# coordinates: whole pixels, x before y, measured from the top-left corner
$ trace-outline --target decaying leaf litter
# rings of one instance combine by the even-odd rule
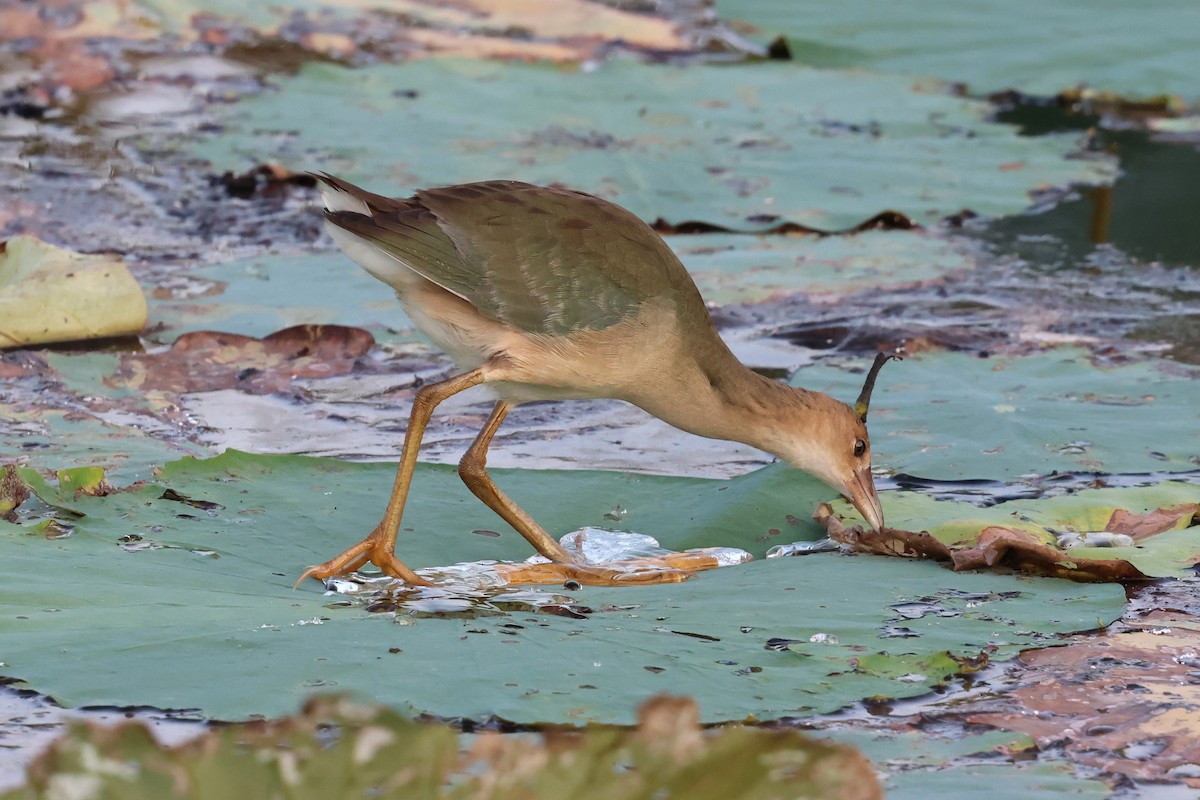
[[[265,158],[295,155],[288,127],[273,138],[280,149],[275,152],[261,141],[261,126],[250,145],[237,144],[237,117],[222,122],[226,130],[200,142],[208,150],[224,138],[231,152],[244,153],[247,161],[223,156],[201,168],[214,175],[212,189],[195,180],[195,167],[185,164],[176,141],[164,141],[165,135],[191,131],[199,142],[202,137],[207,111],[202,111],[213,96],[229,96],[257,91],[255,69],[274,72],[282,48],[270,46],[271,39],[287,41],[296,67],[306,61],[313,50],[336,58],[362,59],[369,48],[347,47],[366,29],[384,32],[377,39],[387,39],[392,34],[370,17],[370,27],[352,12],[346,16],[314,14],[281,26],[278,20],[243,20],[231,25],[222,15],[190,17],[188,9],[154,12],[166,17],[134,17],[138,40],[164,18],[188,21],[181,42],[170,47],[195,47],[200,41],[209,53],[186,57],[160,50],[144,60],[141,78],[103,97],[97,88],[87,96],[87,105],[64,114],[57,123],[52,118],[68,104],[46,86],[70,86],[70,64],[87,64],[87,59],[108,60],[128,49],[117,40],[97,43],[82,36],[45,36],[47,43],[32,56],[45,64],[65,65],[46,70],[51,82],[18,90],[12,106],[18,113],[7,115],[4,147],[17,149],[16,163],[29,163],[31,171],[3,178],[17,189],[12,209],[4,211],[6,230],[41,233],[52,241],[85,250],[112,249],[124,254],[144,286],[160,286],[159,299],[174,304],[172,312],[152,315],[151,328],[143,340],[155,348],[170,344],[182,332],[176,321],[187,316],[179,313],[193,298],[198,325],[192,328],[262,338],[292,324],[337,323],[365,327],[380,345],[367,360],[357,358],[353,373],[371,365],[365,380],[292,380],[291,396],[266,395],[279,401],[257,412],[277,415],[281,408],[314,406],[316,414],[294,418],[299,432],[310,424],[345,425],[338,411],[353,410],[368,436],[376,441],[384,427],[398,427],[390,409],[420,375],[435,374],[445,364],[437,355],[412,344],[402,319],[381,290],[363,304],[353,299],[347,305],[361,308],[346,319],[299,317],[288,310],[297,301],[269,298],[265,309],[263,291],[246,291],[249,303],[231,307],[220,295],[236,291],[252,280],[251,287],[270,287],[273,295],[283,283],[278,277],[273,285],[263,278],[272,273],[257,253],[265,245],[284,251],[307,245],[315,227],[306,198],[299,188],[285,183],[281,190],[264,178],[261,190],[245,201],[225,199],[223,182],[214,176],[229,169],[233,174],[250,168]],[[829,237],[814,243],[810,238],[762,237],[743,248],[729,242],[731,236],[672,237],[673,245],[684,250],[685,263],[701,272],[702,287],[721,304],[754,302],[752,305],[723,306],[717,315],[727,329],[744,338],[751,360],[764,368],[791,373],[814,359],[835,375],[843,371],[819,357],[826,354],[784,346],[765,347],[753,341],[755,334],[792,331],[787,338],[852,356],[913,338],[914,325],[926,329],[935,349],[947,347],[978,354],[1035,352],[1060,338],[1085,347],[1090,355],[1048,353],[1048,362],[1087,359],[1102,365],[1132,360],[1134,369],[1163,375],[1167,386],[1185,393],[1195,374],[1170,362],[1154,362],[1144,343],[1133,344],[1122,337],[1138,318],[1149,319],[1196,298],[1194,267],[1142,263],[1101,247],[1079,259],[1084,264],[1086,289],[1110,284],[1114,294],[1121,296],[1122,313],[1102,319],[1091,313],[1079,314],[1077,305],[1084,296],[1069,268],[1056,275],[1040,274],[1035,265],[1006,263],[994,250],[980,249],[969,238],[949,237],[945,226],[959,224],[970,215],[961,212],[973,204],[989,214],[1016,213],[1028,202],[1026,193],[1034,188],[1047,204],[1060,198],[1057,192],[1041,192],[1073,181],[1111,180],[1111,157],[1094,155],[1089,163],[1070,165],[1076,171],[1041,172],[1064,154],[1096,145],[1095,140],[1076,133],[1063,136],[1048,149],[1044,140],[1034,146],[1026,158],[1005,156],[996,162],[996,174],[1006,179],[1021,175],[1058,174],[1046,184],[995,195],[1008,197],[1011,205],[1002,210],[964,201],[962,207],[934,202],[896,209],[934,230],[889,239],[899,234],[875,233],[850,238]],[[50,445],[68,439],[66,451],[46,452],[46,446],[26,449],[43,468],[104,463],[122,485],[151,476],[148,466],[165,463],[187,453],[203,454],[212,446],[193,437],[205,420],[196,418],[195,405],[171,391],[145,401],[119,374],[121,361],[128,358],[128,343],[110,352],[81,352],[75,348],[51,353],[19,351],[5,357],[4,374],[16,380],[8,433],[19,445]],[[793,214],[772,216],[759,202],[775,188],[743,160],[709,164],[715,171],[708,173],[723,202],[730,197],[744,218],[704,206],[703,197],[652,200],[637,210],[646,217],[736,222],[732,227],[770,228],[781,220],[816,223],[824,227],[850,226],[878,212],[878,192],[844,184],[810,197],[783,195]],[[529,125],[528,135],[511,139],[518,150],[537,160],[539,147],[546,147],[552,163],[584,180],[611,150],[626,158],[655,157],[655,140],[622,128],[606,135],[586,120],[548,121],[544,126]],[[816,128],[826,137],[867,141],[896,134],[885,114],[881,123],[851,115],[837,121],[817,120]],[[1113,471],[1102,454],[1095,465],[1087,463],[1106,444],[1079,437],[1052,443],[1069,452],[1052,451],[1051,458],[1067,460],[1067,469]],[[791,129],[766,128],[766,134],[743,135],[734,144],[750,153],[786,159],[789,148],[809,147],[789,140]],[[642,438],[640,424],[607,408],[589,409],[604,426],[592,434],[604,438],[607,450],[624,448],[611,440]],[[804,273],[801,285],[788,280],[787,271],[812,252],[824,247],[830,272],[817,283],[824,290],[796,298],[791,293],[808,290],[813,276]],[[554,415],[562,412],[531,408],[529,427],[515,438],[547,441],[554,450],[562,440]],[[1122,400],[1117,406],[1147,408],[1147,417],[1154,416],[1161,392],[1151,401],[1122,388],[1100,393],[1094,401],[1083,397],[1071,402],[1111,405],[1111,398]],[[97,189],[92,194],[115,202],[95,203],[95,198],[64,193],[53,181],[31,181],[43,169],[84,180]],[[619,173],[582,187],[604,192],[637,207],[637,197],[654,197],[631,189]],[[746,249],[763,250],[762,257],[741,260],[744,271],[732,279],[720,274],[722,252],[742,258]],[[389,181],[397,186],[466,178],[451,173],[428,176],[391,173]],[[1187,436],[1162,437],[1159,441],[1139,442],[1137,453],[1167,454]],[[401,86],[393,99],[384,93],[374,107],[401,114],[405,110],[388,108],[391,99],[420,104],[421,92]],[[1011,481],[1016,478],[1025,489],[1034,482],[1012,466],[1020,458],[1001,456],[999,477]],[[118,28],[131,21],[120,8],[115,15],[83,14],[82,21]],[[704,463],[724,460],[735,468],[755,457],[748,453],[704,453]],[[937,464],[937,448],[906,447],[898,441],[894,451],[901,457],[920,451],[927,464]],[[104,118],[109,132],[103,140],[119,140],[116,148],[96,147],[87,137],[97,134],[94,125]],[[1020,408],[1027,395],[1018,383],[995,405]],[[392,168],[397,160],[381,152],[375,164],[350,165],[371,173]],[[503,54],[505,43],[467,42],[473,54]],[[252,107],[252,100],[231,106],[259,126],[265,120],[254,117],[270,105]],[[837,331],[837,325],[861,331],[866,326],[868,336],[848,342],[827,334]],[[312,273],[328,282],[332,256],[314,257]],[[824,319],[827,328],[804,334],[793,324],[796,319]],[[117,222],[117,217],[134,219],[142,247],[130,248],[127,222]],[[486,139],[467,137],[480,150],[480,162],[493,166]],[[1126,282],[1130,274],[1153,279],[1149,292],[1139,283],[1132,296]],[[336,162],[336,152],[302,154],[324,167]],[[43,395],[43,405],[22,402],[21,395],[36,388],[53,394]],[[671,449],[657,462],[659,471],[679,471]],[[1189,454],[1165,468],[1186,479]],[[235,277],[206,297],[223,279],[205,279],[226,264],[226,274]],[[318,309],[331,295],[320,292],[299,304]],[[253,396],[236,388],[222,390],[227,403]],[[240,387],[262,386],[253,374],[233,376]],[[335,282],[350,282],[353,269],[339,262]],[[920,102],[938,103],[936,85],[921,90]],[[456,423],[448,424],[446,454],[453,457]],[[201,263],[216,262],[211,268],[193,270],[194,278],[184,278],[179,266],[197,267]],[[1021,141],[1002,136],[993,143],[1020,151]],[[1055,396],[1035,396],[1038,410],[1054,405]],[[595,447],[588,430],[573,439],[585,447]],[[642,453],[628,453],[624,467],[638,467]],[[206,313],[235,325],[205,326]],[[562,466],[579,466],[591,463],[586,453]],[[774,526],[751,547],[765,549]],[[539,58],[557,58],[561,50],[540,49]],[[1087,300],[1108,313],[1104,295]],[[706,285],[702,258],[714,265]],[[898,248],[913,248],[889,259],[879,257]],[[861,314],[837,316],[840,308],[855,308]],[[49,112],[52,121],[33,122],[28,119]],[[670,116],[650,120],[654,125],[673,124]],[[279,269],[286,269],[288,252],[277,256]],[[454,416],[482,413],[468,405]],[[41,213],[47,199],[54,203],[55,213]],[[27,148],[28,137],[37,136],[40,148]],[[546,448],[533,450],[532,459],[544,458]],[[1153,342],[1173,339],[1170,328]],[[1036,302],[1028,302],[1031,285],[1037,288]],[[714,40],[738,42],[737,36],[718,36]],[[989,111],[985,103],[972,113],[982,116]],[[1010,87],[984,84],[983,91]],[[81,69],[80,74],[101,74],[99,70]],[[872,236],[878,238],[878,249],[867,242]],[[45,398],[56,396],[62,399],[45,405]],[[849,151],[861,160],[867,151]],[[1184,415],[1180,425],[1196,425]],[[241,61],[226,59],[219,54],[232,54]],[[976,460],[986,462],[989,456],[981,452]],[[222,442],[218,432],[207,441]],[[873,416],[885,414],[881,403]],[[807,367],[796,377],[803,383]],[[355,455],[355,450],[344,450],[339,455]],[[1116,472],[1130,471],[1123,462]],[[877,418],[873,429],[885,428]],[[746,97],[738,98],[745,113]],[[713,117],[708,124],[726,124]],[[1119,439],[1113,454],[1121,455]],[[854,84],[842,84],[843,94]],[[948,328],[955,332],[948,338],[943,333]],[[977,289],[986,280],[987,292]],[[187,551],[191,557],[211,558]],[[968,134],[973,123],[963,123]],[[945,135],[952,139],[954,126]]]

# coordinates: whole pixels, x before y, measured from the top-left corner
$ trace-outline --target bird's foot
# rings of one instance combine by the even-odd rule
[[[594,564],[555,562],[508,564],[497,565],[497,572],[510,584],[553,584],[574,581],[582,585],[612,586],[645,585],[682,582],[690,578],[692,573],[715,568],[722,565],[718,557],[706,552],[674,552],[656,556],[651,556]]]
[[[364,539],[333,558],[321,564],[308,567],[293,586],[298,586],[309,577],[322,580],[352,572],[369,563],[378,567],[385,575],[403,580],[408,584],[426,586],[431,585],[429,581],[421,577],[396,557],[377,527]]]

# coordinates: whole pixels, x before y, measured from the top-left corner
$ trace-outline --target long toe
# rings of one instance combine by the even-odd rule
[[[585,564],[556,562],[529,564],[507,564],[498,566],[497,571],[511,584],[546,584],[561,583],[572,580],[584,585],[615,586],[679,583],[690,578],[693,573],[719,567],[718,559],[709,554],[685,552],[596,564]]]
[[[308,567],[295,583],[294,588],[300,585],[304,580],[311,578],[322,580],[351,572],[365,565],[370,559],[370,548],[371,542],[365,540],[323,564]]]
[[[375,548],[370,555],[370,562],[379,567],[382,572],[391,577],[403,580],[406,584],[420,586],[432,586],[432,582],[418,575],[392,553],[380,548]]]

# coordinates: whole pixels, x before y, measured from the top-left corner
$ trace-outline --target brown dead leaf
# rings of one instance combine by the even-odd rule
[[[615,43],[658,52],[687,52],[696,46],[674,21],[658,16],[619,9],[594,0],[395,0],[384,9],[369,0],[327,0],[327,4],[348,11],[355,19],[348,25],[344,17],[313,15],[281,20],[281,25],[254,30],[255,38],[290,44],[305,52],[343,61],[365,50],[407,59],[427,56],[538,61],[577,62],[602,56],[605,48]],[[208,45],[220,48],[233,47],[245,39],[248,31],[236,17],[208,13],[192,15],[189,33]]]
[[[49,376],[52,372],[45,359],[42,355],[31,350],[14,350],[16,351],[0,352],[0,380],[7,380],[30,376]]]
[[[313,52],[324,54],[336,59],[344,59],[353,55],[358,49],[356,42],[348,35],[339,33],[317,32],[310,32],[301,37],[299,42],[304,48]]]
[[[395,13],[403,13],[449,30],[469,30],[475,32],[503,30],[521,31],[525,38],[623,41],[635,47],[667,51],[684,51],[690,49],[690,44],[673,23],[659,17],[622,10],[588,0],[421,0],[397,0],[390,9]],[[340,5],[358,5],[362,0],[333,0]]]
[[[1182,519],[1189,518],[1192,525],[1200,524],[1200,503],[1185,503],[1174,506],[1159,509],[1143,514],[1132,513],[1124,509],[1115,509],[1105,527],[1105,531],[1126,534],[1138,541],[1175,528]]]
[[[1200,685],[1194,680],[1197,654],[1200,650],[1200,623],[1192,616],[1156,611],[1139,622],[1130,623],[1135,630],[1094,637],[1063,647],[1026,651],[1019,656],[1023,663],[1048,675],[1044,680],[1020,687],[1009,696],[1019,704],[1019,710],[970,714],[965,721],[1021,732],[1033,737],[1041,748],[1062,747],[1077,762],[1110,774],[1155,781],[1183,781],[1193,788],[1200,788],[1200,777],[1193,768],[1200,763]]]
[[[928,558],[937,561],[950,561],[953,557],[951,549],[926,531],[914,532],[885,527],[882,531],[865,531],[859,526],[847,526],[835,515],[831,506],[823,502],[814,513],[814,520],[825,527],[830,538],[837,542],[849,545],[858,552],[892,556]]]
[[[116,77],[116,70],[107,56],[93,49],[93,41],[101,39],[120,39],[139,41],[154,37],[158,32],[147,15],[131,0],[58,0],[51,3],[8,4],[0,9],[0,41],[25,40],[33,44],[23,49],[44,70],[51,84],[65,86],[77,91],[86,91],[111,82]]]
[[[902,213],[890,210],[886,210],[848,228],[830,230],[816,228],[789,221],[780,222],[766,229],[748,230],[733,229],[719,224],[693,220],[676,223],[672,223],[660,216],[651,223],[651,227],[657,232],[664,235],[682,235],[716,233],[726,233],[746,235],[813,235],[822,236],[849,235],[872,230],[907,230],[920,229],[921,226]]]
[[[148,15],[132,0],[51,0],[50,2],[10,4],[0,7],[0,40],[27,39],[112,38],[145,39],[154,35],[157,31]]]
[[[638,735],[649,748],[666,753],[676,762],[685,762],[696,757],[705,747],[705,738],[700,725],[700,712],[695,700],[689,697],[662,695],[645,700],[638,708]]]
[[[29,488],[18,474],[15,465],[7,464],[0,471],[0,518],[9,521],[16,521],[15,510],[30,496]]]
[[[186,393],[235,388],[254,394],[264,394],[288,390],[294,379],[327,377],[349,373],[357,359],[366,354],[375,343],[371,334],[363,329],[334,325],[302,325],[283,329],[261,339],[233,334],[205,331],[184,334],[165,352],[150,354],[131,354],[123,356],[116,374],[110,381],[144,391],[151,390]]]
[[[46,69],[52,82],[76,91],[84,92],[109,84],[116,76],[116,71],[105,56],[91,52],[89,41],[73,38],[60,40],[48,39],[33,52],[38,60]]]
[[[1065,578],[1086,582],[1102,582],[1148,580],[1147,576],[1127,561],[1119,559],[1072,559],[1066,552],[1045,543],[1034,534],[1023,529],[991,526],[981,532],[974,547],[953,550],[952,559],[956,571],[1004,566],[1029,574]]]
[[[859,525],[847,526],[835,515],[831,506],[822,503],[814,514],[814,520],[825,528],[830,538],[837,542],[851,546],[855,551],[880,555],[926,558],[941,562],[949,562],[955,571],[1003,567],[1034,575],[1064,578],[1084,582],[1141,581],[1149,578],[1130,563],[1120,559],[1073,559],[1065,552],[1044,543],[1035,534],[1021,529],[992,526],[984,529],[972,547],[946,545],[928,532],[885,528],[881,531],[864,531]]]
[[[227,171],[216,181],[222,185],[229,196],[244,199],[257,195],[267,196],[285,194],[293,186],[309,188],[316,186],[316,180],[309,173],[295,173],[280,164],[266,163],[237,175]]]
[[[414,28],[405,32],[405,37],[421,47],[430,55],[459,58],[501,59],[507,60],[567,62],[582,60],[591,57],[597,49],[593,46],[582,48],[558,42],[528,41],[503,37],[419,28]]]

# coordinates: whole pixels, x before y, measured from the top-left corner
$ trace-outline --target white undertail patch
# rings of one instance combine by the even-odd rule
[[[364,201],[331,185],[319,181],[318,185],[326,210],[331,211],[349,211],[368,216],[373,216],[369,207]]]

